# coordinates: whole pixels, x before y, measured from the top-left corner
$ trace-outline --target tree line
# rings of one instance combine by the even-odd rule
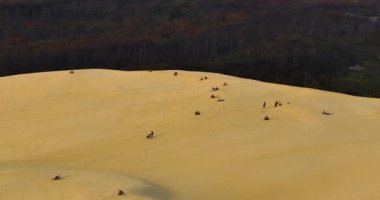
[[[8,75],[33,72],[82,68],[105,68],[127,70],[180,69],[219,72],[244,77],[267,81],[341,92],[356,95],[380,97],[380,22],[374,20],[379,15],[380,3],[370,0],[357,3],[336,1],[297,1],[229,0],[88,0],[81,1],[60,0],[10,0],[0,3],[0,71],[0,75],[4,76]]]

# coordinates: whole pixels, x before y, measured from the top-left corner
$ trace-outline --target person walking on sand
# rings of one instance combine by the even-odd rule
[[[264,101],[263,105],[263,109],[267,108],[266,107],[266,102]]]
[[[153,138],[154,136],[154,132],[153,131],[149,131],[147,137],[149,139]]]

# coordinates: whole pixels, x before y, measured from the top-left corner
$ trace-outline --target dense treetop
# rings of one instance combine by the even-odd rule
[[[343,92],[351,94],[380,97],[380,1],[371,0],[180,0],[6,0],[0,1],[0,75],[6,75],[30,72],[64,69],[95,67],[119,69],[164,69],[177,68],[219,72],[269,81]]]

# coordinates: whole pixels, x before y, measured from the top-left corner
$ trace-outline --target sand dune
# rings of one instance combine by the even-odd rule
[[[127,72],[104,70],[79,70],[72,74],[65,71],[22,75],[0,78],[0,199],[30,200],[55,199],[85,200],[108,199],[217,200],[225,199],[296,200],[371,200],[380,199],[380,109],[380,100],[356,97],[323,91],[272,84],[211,73],[179,71],[178,76],[173,76],[173,71]],[[147,139],[146,134],[150,129],[155,131],[155,139]],[[210,98],[213,93],[226,100],[222,103]],[[50,179],[59,174],[64,178],[56,182]],[[274,107],[275,100],[281,100],[282,107]],[[119,188],[126,192],[125,196],[116,195]],[[323,109],[334,115],[321,115]],[[210,91],[211,87],[219,87],[219,91]],[[198,81],[202,76],[207,76],[208,80]],[[261,108],[265,100],[267,105],[265,109]],[[197,116],[193,114],[197,110],[202,114]],[[265,121],[264,116],[269,116],[271,120]],[[229,86],[222,86],[225,81]]]
[[[117,191],[120,189],[124,191],[129,191],[125,195],[127,199],[161,199],[153,196],[161,197],[165,197],[166,191],[156,186],[137,179],[131,178],[119,173],[92,172],[67,170],[46,168],[39,168],[34,167],[5,169],[2,170],[2,186],[0,190],[2,199],[38,199],[42,200],[59,199],[76,199],[80,200],[85,199],[118,199]],[[53,177],[58,174],[63,174],[62,179],[58,181],[52,180],[48,181],[46,177]]]

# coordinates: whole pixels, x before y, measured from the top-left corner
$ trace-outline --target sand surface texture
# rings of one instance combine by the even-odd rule
[[[77,70],[73,75],[66,71],[22,75],[0,78],[0,200],[96,200],[100,199],[217,200],[380,200],[380,99],[362,98],[322,91],[266,83],[210,73],[178,71],[178,76],[173,76],[174,71],[124,72],[105,70]],[[147,139],[146,135],[152,129],[155,134],[153,139]],[[221,102],[210,98],[211,94],[226,100]],[[275,100],[281,101],[282,106],[274,107]],[[118,190],[123,190],[126,195],[118,196]],[[323,109],[333,115],[321,115]],[[50,180],[57,175],[61,176],[61,180]],[[211,87],[218,87],[219,91],[210,91]],[[206,75],[208,80],[199,81]],[[198,110],[201,115],[193,115]],[[264,120],[265,115],[269,117],[268,121]],[[262,108],[265,100],[266,108]]]

